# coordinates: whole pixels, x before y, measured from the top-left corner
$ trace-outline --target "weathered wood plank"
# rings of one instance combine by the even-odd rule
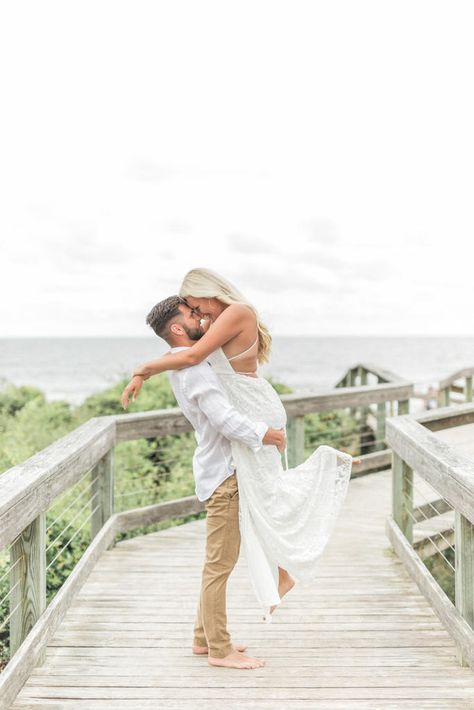
[[[205,658],[191,654],[192,633],[205,547],[205,519],[122,542],[102,556],[48,646],[45,665],[31,676],[11,710],[41,707],[38,703],[65,703],[64,707],[122,708],[171,707],[216,709],[220,707],[273,708],[284,704],[287,710],[336,708],[373,710],[432,707],[447,710],[453,702],[466,709],[473,700],[474,675],[457,663],[454,642],[389,545],[384,530],[384,518],[390,511],[391,471],[352,479],[342,515],[321,561],[321,576],[309,587],[298,585],[286,596],[271,625],[263,624],[248,580],[245,556],[241,557],[228,582],[228,619],[233,640],[248,643],[250,653],[267,659],[265,668],[248,674],[210,668]]]
[[[325,700],[318,699],[317,710],[413,710],[414,708],[422,710],[472,710],[472,704],[468,701],[457,699],[423,699],[417,698],[416,702],[412,699],[347,699],[341,700]],[[12,710],[34,710],[72,710],[84,709],[91,710],[91,700],[68,699],[66,702],[59,699],[38,699],[32,698],[22,702],[15,703]],[[207,699],[180,699],[176,701],[167,697],[164,707],[168,710],[222,710],[222,699],[211,700]],[[120,700],[94,699],[94,710],[136,710],[137,706],[133,704],[133,700]],[[275,710],[275,700],[256,699],[245,699],[245,710]],[[285,707],[291,710],[315,710],[314,702],[297,698],[285,702]],[[139,709],[144,710],[158,710],[157,700],[141,699]],[[225,703],[226,710],[242,710],[242,700],[231,700],[226,698]]]
[[[387,442],[394,452],[409,466],[418,473],[443,497],[456,509],[470,520],[474,520],[474,460],[460,453],[432,433],[412,417],[408,415],[404,415],[387,419],[386,426],[386,436]]]
[[[352,407],[368,406],[369,404],[397,400],[406,400],[413,396],[413,384],[387,384],[385,385],[372,385],[322,390],[315,394],[302,396],[297,394],[285,394],[280,396],[288,416],[299,416],[307,413],[327,411]]]
[[[474,664],[474,631],[469,625],[439,586],[418,556],[409,544],[392,518],[387,518],[386,524],[387,534],[397,554],[403,561],[405,566],[449,632],[462,652],[463,656],[472,668]]]
[[[473,423],[474,421],[474,404],[472,403],[459,404],[454,406],[445,406],[419,414],[414,419],[431,431],[436,431]]]
[[[403,380],[402,383],[391,383],[380,385],[371,385],[359,387],[333,388],[328,388],[318,392],[304,395],[298,394],[285,394],[280,397],[288,416],[301,416],[308,413],[326,411],[348,407],[356,407],[399,399],[409,399],[413,394],[413,385]],[[141,438],[148,438],[191,431],[192,427],[179,408],[157,410],[120,415],[114,417],[116,429],[116,440],[120,441]]]
[[[84,583],[97,561],[113,540],[117,531],[115,518],[112,516],[95,538],[53,600],[43,613],[5,669],[0,675],[0,710],[7,710],[37,663],[41,661],[45,647],[54,634],[76,594]]]
[[[365,372],[373,375],[379,379],[379,383],[383,383],[406,382],[406,380],[389,369],[379,367],[379,366],[373,363],[363,362],[357,363],[349,369],[344,376],[335,386],[342,386],[341,382],[348,381],[350,370],[355,370],[362,368]]]
[[[455,556],[456,560],[455,569],[455,600],[456,608],[472,630],[474,626],[474,526],[461,514],[456,511],[455,526]],[[464,664],[469,664],[469,658],[464,658],[462,653],[458,653],[458,660]]]
[[[288,465],[291,469],[303,462],[305,458],[304,454],[305,450],[305,428],[304,417],[300,416],[291,416],[288,419],[286,430],[287,434]]]
[[[22,533],[11,546],[10,559],[11,572],[10,577],[10,587],[11,591],[10,608],[14,610],[10,620],[10,652],[12,656],[18,649],[43,612],[46,606],[46,564],[45,541],[45,517],[44,513],[38,516]]]
[[[255,669],[245,681],[245,688],[291,689],[301,687],[301,679],[304,679],[305,688],[392,688],[420,686],[420,670],[394,669],[388,675],[385,669],[356,670],[333,667],[326,669],[320,668],[317,674],[308,672],[302,675],[296,670],[282,677],[281,668],[273,669],[270,665],[262,669]],[[52,686],[65,689],[78,687],[113,689],[117,687],[117,678],[109,668],[105,674],[99,670],[85,675],[81,672],[63,673],[34,673],[30,680],[31,693],[43,694],[43,688]],[[159,688],[175,688],[179,690],[183,685],[182,673],[173,673],[165,675],[150,672],[149,668],[140,674],[140,665],[129,667],[128,671],[121,670],[121,678],[127,678],[127,686],[132,689]],[[201,673],[187,674],[186,687],[190,689],[201,688],[238,688],[242,686],[242,679],[230,672],[223,680],[222,671],[211,669],[207,677]],[[433,688],[445,687],[445,678],[440,676],[439,669],[424,669],[422,675],[423,682]],[[472,688],[472,682],[460,668],[452,671],[450,681],[451,688]]]
[[[195,699],[218,699],[222,702],[232,699],[264,699],[270,696],[275,700],[290,701],[298,697],[307,701],[323,699],[373,699],[409,699],[413,702],[419,699],[435,699],[439,702],[445,699],[469,699],[474,703],[474,687],[430,687],[415,685],[389,688],[375,687],[334,687],[311,688],[305,687],[297,694],[294,688],[278,687],[272,689],[262,688],[249,688],[245,686],[229,688],[223,679],[221,688],[187,688],[185,682],[180,688],[129,688],[125,687],[107,688],[98,688],[80,687],[81,698],[95,700],[96,698],[113,700],[128,699],[135,701],[147,699],[160,700]],[[55,687],[51,686],[46,688],[25,688],[22,699],[39,698],[77,699],[77,688]]]
[[[413,521],[411,516],[413,509],[413,470],[393,451],[392,482],[392,501],[393,519],[397,524],[407,540],[411,543],[413,539]]]
[[[91,520],[91,535],[93,539],[99,532],[105,523],[111,516],[114,510],[114,451],[112,448],[97,464],[91,472],[92,479],[91,498],[92,513]]]
[[[123,532],[162,521],[167,519],[199,513],[205,510],[205,503],[197,498],[197,496],[189,496],[184,498],[172,501],[152,505],[123,512],[116,514],[117,524],[121,532]]]
[[[451,375],[444,379],[440,381],[438,386],[440,390],[442,390],[448,387],[457,380],[466,378],[474,376],[474,367],[470,367],[466,368],[463,368],[455,372]]]
[[[154,410],[142,412],[131,413],[115,416],[116,434],[116,442],[144,438],[155,438],[159,436],[178,434],[188,432],[193,430],[192,426],[182,413],[179,408],[171,408],[163,410]]]
[[[93,467],[112,447],[115,439],[115,425],[113,416],[92,419],[33,456],[23,463],[8,470],[0,476],[0,549],[8,545],[41,513],[46,512],[49,506],[58,495],[71,486],[85,473]]]

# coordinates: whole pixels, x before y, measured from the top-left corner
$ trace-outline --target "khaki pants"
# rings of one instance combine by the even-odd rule
[[[194,645],[208,646],[210,656],[222,658],[229,654],[233,649],[230,636],[227,630],[226,597],[226,588],[227,580],[239,557],[240,545],[239,512],[239,498],[236,473],[234,473],[223,482],[205,502],[207,512],[206,529],[207,533],[205,559],[202,575],[201,590],[194,630]]]

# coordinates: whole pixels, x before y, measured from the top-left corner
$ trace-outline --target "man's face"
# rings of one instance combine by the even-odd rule
[[[192,340],[198,340],[203,336],[204,332],[200,324],[200,317],[193,309],[183,304],[179,305],[179,309],[183,316],[182,321],[180,324],[188,336]]]

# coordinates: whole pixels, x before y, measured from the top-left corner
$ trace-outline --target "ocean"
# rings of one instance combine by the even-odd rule
[[[423,389],[463,367],[474,365],[474,337],[417,337],[407,336],[391,337],[351,336],[305,337],[275,336],[270,363],[259,367],[259,374],[285,383],[298,392],[333,386],[343,375],[348,368],[362,361],[392,370],[401,376],[420,384]],[[89,395],[105,389],[123,376],[128,376],[134,367],[165,352],[166,348],[154,336],[141,338],[112,337],[104,338],[87,337],[67,338],[0,338],[0,383],[28,384],[37,386],[43,391],[49,401],[63,399],[78,405]]]

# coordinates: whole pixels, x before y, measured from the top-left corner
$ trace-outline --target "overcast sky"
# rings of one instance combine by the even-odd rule
[[[204,1],[23,2],[3,3],[0,13],[1,112],[0,117],[0,222],[2,271],[0,281],[0,335],[148,335],[144,317],[154,303],[177,291],[185,271],[201,265],[218,271],[236,284],[257,307],[274,334],[474,334],[473,281],[474,197],[473,6],[471,2],[403,1]]]

